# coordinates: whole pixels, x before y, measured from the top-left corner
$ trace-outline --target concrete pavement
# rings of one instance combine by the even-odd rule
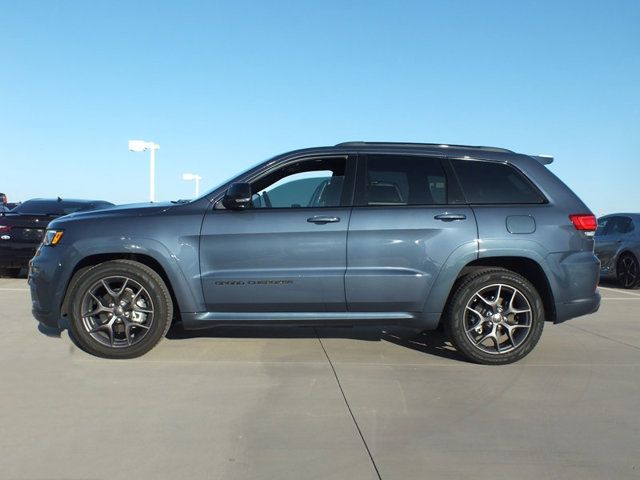
[[[0,362],[0,479],[41,479],[200,478],[213,479],[403,479],[424,478],[537,479],[640,478],[640,291],[625,291],[607,287],[600,312],[558,326],[548,325],[538,346],[530,356],[513,366],[487,367],[466,363],[449,347],[440,333],[421,335],[404,329],[356,328],[228,328],[192,333],[175,330],[148,355],[136,360],[112,361],[91,357],[75,347],[65,331],[58,337],[42,334],[30,314],[29,297],[25,280],[0,279]]]

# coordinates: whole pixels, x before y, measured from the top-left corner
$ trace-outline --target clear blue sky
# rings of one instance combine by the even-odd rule
[[[640,211],[640,3],[636,1],[385,1],[288,1],[62,2],[0,0],[0,188],[14,201],[40,196],[93,197],[121,203],[148,199],[148,155],[127,152],[127,140],[137,138],[159,142],[157,185],[158,199],[191,197],[193,185],[181,180],[182,171],[202,174],[204,189],[263,159],[286,150],[356,139],[480,144],[501,146],[528,153],[551,153],[557,158],[551,169],[576,191],[597,214],[623,210]]]

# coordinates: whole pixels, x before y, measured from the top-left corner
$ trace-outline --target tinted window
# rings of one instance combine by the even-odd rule
[[[332,207],[340,206],[342,196],[346,163],[345,158],[332,158],[303,161],[288,165],[279,170],[256,181],[252,184],[252,196],[253,208],[309,208]]]
[[[543,203],[544,199],[531,183],[530,181],[514,168],[506,164],[491,162],[455,160],[453,163],[468,202],[474,204],[534,204]]]
[[[600,236],[606,235],[609,222],[612,218],[613,217],[605,217],[607,218],[602,218],[598,219],[598,224],[597,229],[595,233],[595,235]]]
[[[629,233],[634,230],[634,225],[632,220],[630,217],[618,216],[609,216],[611,217],[600,218],[598,221],[598,227],[596,233],[597,236],[618,235]]]
[[[632,224],[630,217],[612,217],[608,223],[607,232],[608,235],[614,235],[628,233],[631,229]]]
[[[12,213],[44,215],[65,215],[79,211],[92,209],[93,205],[89,203],[58,201],[49,201],[33,200],[31,201],[27,201],[15,207],[12,211]]]
[[[422,157],[404,157],[384,155],[368,156],[363,197],[360,203],[364,205],[378,205],[393,206],[447,204],[447,178],[439,160]]]

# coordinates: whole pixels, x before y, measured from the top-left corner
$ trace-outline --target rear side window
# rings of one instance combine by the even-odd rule
[[[474,204],[537,204],[544,203],[545,199],[526,177],[514,168],[506,164],[493,162],[477,161],[453,160],[453,164],[468,202]]]
[[[634,226],[631,217],[616,216],[614,217],[609,217],[603,218],[598,221],[598,228],[595,235],[618,235],[632,232],[634,230]]]
[[[447,178],[439,160],[425,157],[406,157],[390,155],[372,155],[367,157],[367,164],[364,189],[360,205],[375,206],[397,206],[447,204]]]

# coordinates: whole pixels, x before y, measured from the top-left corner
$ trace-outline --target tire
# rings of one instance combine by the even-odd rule
[[[170,293],[162,278],[151,268],[138,262],[127,260],[113,260],[78,272],[71,281],[68,311],[70,319],[70,328],[75,340],[82,349],[94,355],[105,358],[122,359],[139,357],[151,350],[166,334],[171,324],[173,313],[173,305]]]
[[[640,267],[637,259],[632,253],[623,253],[619,258],[616,265],[616,277],[619,284],[622,288],[629,289],[635,289],[640,283]]]
[[[456,287],[447,307],[445,321],[445,329],[454,347],[470,361],[487,365],[498,365],[516,362],[530,353],[540,339],[545,321],[545,311],[541,297],[533,285],[522,276],[505,269],[491,268],[473,272],[463,278]]]

